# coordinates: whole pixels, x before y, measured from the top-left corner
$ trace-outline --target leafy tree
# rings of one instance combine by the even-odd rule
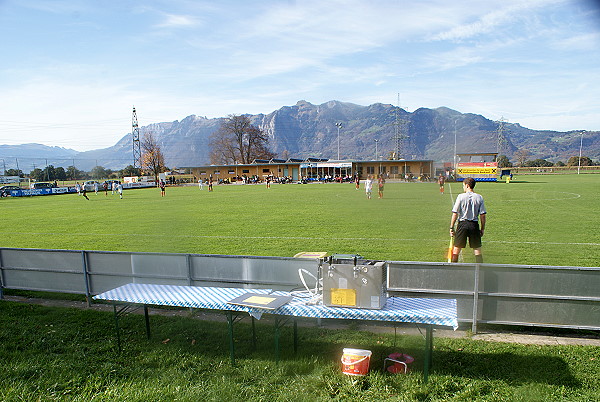
[[[6,169],[6,175],[9,176],[13,176],[24,177],[24,174],[22,170],[18,169]]]
[[[579,166],[579,156],[573,156],[572,158],[571,156],[567,162],[567,166],[571,167],[572,166]],[[582,156],[581,159],[581,166],[593,166],[593,164],[592,160],[588,157]]]
[[[512,167],[512,164],[506,155],[499,155],[497,159],[498,167],[502,168],[511,167]]]
[[[42,169],[36,168],[30,172],[30,178],[36,181],[44,181],[45,177],[45,173]]]
[[[565,165],[565,163],[561,161],[559,161],[555,163],[555,166],[560,167],[566,166]]]
[[[138,168],[137,168],[132,165],[128,165],[128,166],[121,170],[120,172],[120,176],[123,177],[129,177],[140,176],[142,171]]]
[[[252,125],[249,117],[244,115],[231,115],[223,120],[219,129],[211,135],[209,144],[210,150],[210,159],[212,164],[249,164],[255,159],[271,159],[276,155],[268,149],[268,136],[256,126]]]
[[[94,180],[99,180],[103,178],[107,178],[108,177],[108,173],[106,169],[105,169],[101,166],[96,166],[91,170],[90,175]]]
[[[142,166],[153,174],[156,180],[158,181],[158,175],[166,169],[164,162],[164,158],[160,146],[152,133],[149,132],[145,134],[141,143],[142,152],[141,159]]]
[[[53,165],[48,165],[44,170],[44,180],[50,181],[55,180],[55,169]]]
[[[554,166],[553,163],[544,159],[539,159],[539,158],[532,161],[527,161],[525,164],[525,166],[532,167],[550,167]]]
[[[67,176],[64,168],[62,167],[58,167],[56,168],[55,169],[55,180],[59,180],[62,181],[66,180]]]
[[[79,170],[74,166],[68,166],[66,171],[67,179],[71,180],[75,180],[84,178],[85,174],[85,173]]]

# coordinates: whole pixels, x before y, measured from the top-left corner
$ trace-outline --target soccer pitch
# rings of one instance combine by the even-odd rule
[[[117,195],[88,193],[89,201],[75,194],[1,199],[2,226],[0,230],[2,247],[151,252],[279,256],[291,256],[301,251],[326,251],[330,253],[357,253],[371,259],[406,261],[445,261],[452,201],[462,190],[462,183],[447,183],[445,194],[440,194],[436,183],[386,183],[384,199],[377,199],[376,188],[372,199],[366,199],[363,186],[357,191],[352,183],[273,185],[269,190],[263,185],[220,185],[211,193],[196,186],[167,188],[166,197],[161,197],[158,189],[125,190],[122,201]],[[484,196],[488,213],[488,220],[483,243],[484,262],[503,264],[598,266],[600,259],[600,175],[520,176],[511,184],[479,182],[474,190]],[[463,250],[464,262],[474,262],[470,248]]]

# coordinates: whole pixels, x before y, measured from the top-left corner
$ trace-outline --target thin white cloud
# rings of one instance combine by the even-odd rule
[[[597,52],[600,48],[600,32],[594,32],[592,33],[586,33],[568,37],[557,41],[553,44],[555,48],[563,50],[596,51]]]
[[[467,39],[492,32],[502,25],[507,24],[513,25],[516,20],[520,20],[525,16],[529,16],[532,11],[541,7],[560,2],[560,0],[530,0],[526,1],[520,1],[512,4],[508,2],[504,4],[498,4],[499,8],[494,10],[479,17],[476,21],[468,23],[464,23],[460,20],[458,25],[449,30],[433,35],[430,40],[441,40],[458,41]]]
[[[170,28],[193,27],[198,25],[200,23],[196,17],[188,15],[183,15],[165,14],[163,21],[155,25],[158,28]]]

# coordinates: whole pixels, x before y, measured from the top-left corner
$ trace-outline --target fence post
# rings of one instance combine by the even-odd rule
[[[473,303],[473,312],[472,325],[472,329],[473,335],[477,333],[478,309],[479,284],[480,264],[476,263],[475,267],[474,276],[474,280]]]
[[[92,301],[90,292],[89,281],[89,275],[88,271],[87,256],[86,252],[83,250],[81,251],[82,261],[82,266],[84,277],[86,299],[87,301],[88,307],[91,307],[91,301]]]
[[[188,275],[188,286],[191,286],[192,284],[193,275],[192,268],[191,260],[191,256],[190,254],[186,254],[186,260]]]
[[[0,250],[0,300],[4,298],[3,294],[4,284],[4,269],[2,257],[2,250]]]

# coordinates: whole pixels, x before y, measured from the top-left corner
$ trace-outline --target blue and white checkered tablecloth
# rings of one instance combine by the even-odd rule
[[[256,318],[260,318],[262,313],[266,313],[296,317],[369,320],[376,321],[403,322],[449,326],[458,328],[456,299],[404,298],[394,297],[389,299],[383,309],[363,309],[343,307],[328,307],[320,305],[307,305],[304,298],[294,297],[292,301],[274,310],[267,310],[229,304],[227,302],[246,293],[270,294],[272,291],[268,289],[250,289],[141,284],[128,284],[95,296],[94,299],[125,303],[186,307],[231,311],[243,311],[247,312]],[[275,294],[289,294],[279,291]]]
[[[273,292],[269,289],[248,289],[236,288],[202,287],[167,285],[143,284],[129,284],[110,290],[93,297],[96,300],[101,300],[126,303],[166,306],[186,307],[219,310],[242,311],[251,311],[252,309],[247,307],[228,304],[227,302],[237,297],[250,292],[262,294],[267,294]]]
[[[289,303],[275,310],[272,314],[278,314],[301,317],[370,320],[374,321],[403,322],[450,326],[454,329],[458,328],[456,299],[407,298],[393,297],[388,299],[383,309],[368,309],[344,307],[330,307],[319,305],[306,305],[303,299],[295,298]]]

